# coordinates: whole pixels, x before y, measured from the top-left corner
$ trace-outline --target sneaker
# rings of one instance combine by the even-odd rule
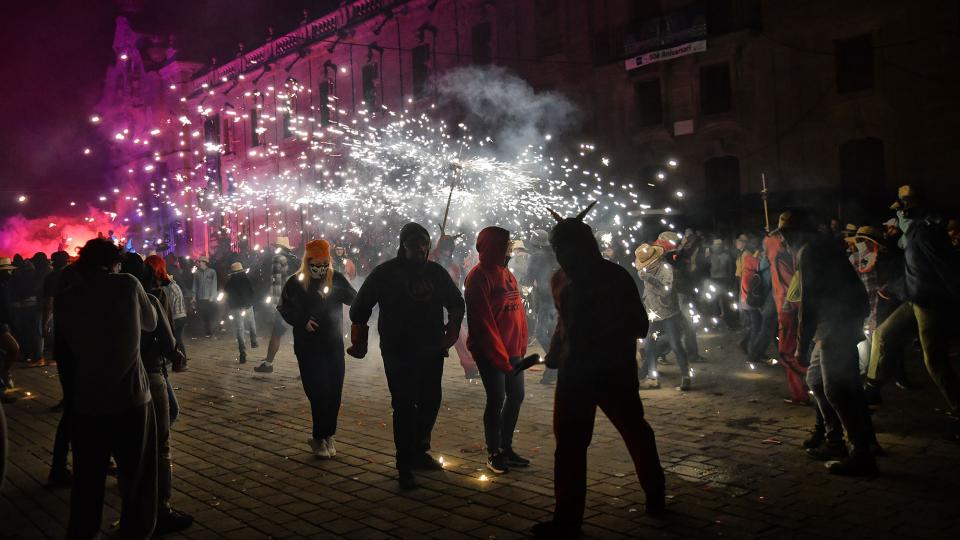
[[[255,372],[264,373],[272,373],[274,370],[272,363],[268,363],[264,361],[258,366],[253,368]]]
[[[811,436],[803,441],[802,446],[806,449],[817,448],[824,444],[826,439],[824,430],[816,429],[811,433]]]
[[[531,464],[530,460],[522,457],[515,453],[512,449],[501,451],[501,455],[505,458],[507,467],[511,467],[522,468],[527,467]]]
[[[326,439],[326,444],[329,455],[332,458],[336,456],[335,437],[331,436]]]
[[[825,464],[828,470],[831,474],[841,476],[870,476],[878,473],[876,462],[873,456],[860,454],[862,455],[852,455],[840,461],[831,461]]]
[[[327,459],[331,457],[327,444],[326,439],[309,439],[309,443],[311,447],[312,452],[315,456],[323,459]]]
[[[682,376],[680,384],[678,388],[681,391],[687,391],[691,390],[692,382],[690,376]]]
[[[497,474],[503,474],[509,472],[509,467],[506,456],[502,453],[498,453],[489,456],[486,465],[488,469]]]
[[[412,490],[418,488],[414,474],[411,470],[399,470],[398,478],[401,489],[406,490]]]
[[[414,459],[413,468],[419,470],[436,471],[443,470],[443,467],[441,463],[426,452],[423,452],[422,454]]]
[[[652,516],[657,516],[663,514],[665,511],[665,496],[663,492],[661,492],[657,495],[652,496],[648,495],[645,505],[646,514]]]
[[[156,533],[162,534],[182,531],[188,528],[193,524],[194,520],[192,516],[170,509],[166,515],[158,516],[156,528]]]
[[[808,448],[805,451],[808,456],[813,459],[819,461],[833,461],[840,460],[848,456],[848,450],[844,441],[827,441],[818,447]]]
[[[643,390],[659,389],[661,386],[658,378],[652,377],[646,377],[640,381],[640,389]]]
[[[539,523],[532,527],[531,531],[534,538],[545,539],[565,539],[576,538],[580,536],[582,524],[579,522],[569,522],[553,520]]]
[[[251,343],[251,348],[255,349],[258,348],[258,341],[254,340],[252,340]]]
[[[61,469],[52,469],[49,474],[46,486],[51,489],[64,489],[72,487],[73,481],[73,477],[71,471],[65,467]]]

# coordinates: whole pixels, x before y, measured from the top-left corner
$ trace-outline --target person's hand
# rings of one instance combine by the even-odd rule
[[[460,328],[459,325],[448,325],[445,335],[443,339],[442,348],[445,351],[454,346],[457,341],[458,341]]]
[[[351,327],[351,346],[347,348],[346,352],[351,356],[355,358],[361,359],[366,356],[368,345],[368,334],[369,328],[367,325],[353,324]]]
[[[319,324],[312,318],[311,317],[306,324],[305,328],[307,332],[314,332],[319,328]]]

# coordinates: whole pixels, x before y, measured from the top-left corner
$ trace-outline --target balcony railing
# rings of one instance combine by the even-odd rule
[[[195,95],[228,81],[235,79],[238,75],[249,72],[277,59],[292,53],[307,45],[321,41],[336,34],[340,30],[348,26],[356,24],[385,10],[410,0],[356,0],[352,4],[327,14],[322,17],[307,23],[221,66],[214,66],[209,70],[199,73],[191,82],[191,95]]]

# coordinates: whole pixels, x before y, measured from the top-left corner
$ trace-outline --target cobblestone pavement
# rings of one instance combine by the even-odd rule
[[[479,383],[466,381],[454,357],[445,366],[443,407],[434,433],[434,451],[445,458],[446,472],[419,474],[420,490],[400,492],[395,477],[389,398],[380,359],[374,352],[365,360],[348,359],[336,460],[317,460],[308,452],[309,412],[289,343],[283,344],[274,375],[254,374],[259,355],[238,366],[235,342],[225,333],[211,339],[189,338],[190,372],[172,375],[183,410],[172,436],[174,463],[174,507],[196,516],[196,524],[184,536],[190,538],[519,538],[552,510],[552,388],[538,385],[539,373],[527,373],[527,391],[514,448],[533,459],[531,468],[482,481],[484,459],[481,422],[483,391]],[[601,413],[590,451],[585,536],[595,538],[643,537],[658,538],[756,537],[785,538],[958,538],[960,515],[957,511],[960,447],[940,438],[949,423],[933,411],[942,401],[916,360],[910,372],[924,387],[916,391],[887,390],[887,405],[874,419],[887,455],[880,459],[881,475],[870,480],[829,477],[822,464],[808,459],[799,447],[812,423],[813,409],[784,404],[785,378],[780,367],[749,370],[738,350],[716,335],[702,340],[708,362],[695,365],[694,391],[682,394],[672,387],[679,379],[675,365],[662,367],[664,388],[642,392],[648,419],[655,430],[668,484],[668,514],[658,520],[643,515],[644,499],[621,438]],[[13,374],[25,398],[8,407],[11,452],[7,483],[0,497],[0,539],[63,537],[70,491],[44,489],[58,414],[48,411],[60,394],[55,368],[16,368]],[[115,480],[109,479],[104,528],[111,535],[119,503]]]

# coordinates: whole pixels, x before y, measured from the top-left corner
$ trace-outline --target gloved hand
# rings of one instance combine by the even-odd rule
[[[368,344],[368,335],[369,327],[366,325],[352,324],[351,329],[351,346],[347,348],[346,352],[352,357],[360,359],[364,358],[367,352]]]
[[[445,335],[443,339],[442,347],[443,351],[446,351],[453,346],[457,342],[459,338],[460,326],[456,325],[448,324],[447,326]]]
[[[514,373],[519,373],[537,364],[541,363],[541,358],[539,354],[532,354],[525,357],[511,357],[509,361]]]

